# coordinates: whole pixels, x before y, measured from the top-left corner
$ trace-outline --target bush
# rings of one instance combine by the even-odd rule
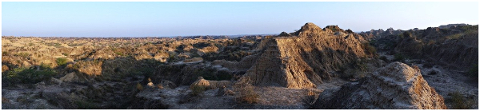
[[[193,85],[195,86],[191,87],[192,93],[192,95],[197,96],[202,95],[200,94],[204,94],[203,93],[206,89],[206,87],[198,85]]]
[[[74,102],[78,109],[95,109],[99,107],[94,103],[87,101],[77,100],[79,101],[74,101]]]
[[[453,103],[453,107],[451,108],[456,109],[468,109],[472,108],[473,104],[474,106],[474,101],[472,100],[467,100],[464,96],[463,98],[462,94],[457,91],[449,94],[451,94],[451,99]]]
[[[116,52],[114,53],[121,56],[125,56],[124,53],[120,52]]]
[[[218,71],[217,73],[217,77],[218,79],[216,80],[230,80],[232,78],[232,74],[231,74],[226,71],[225,71],[221,70],[223,71]]]
[[[362,45],[361,45],[365,50],[366,53],[370,55],[375,55],[377,52],[375,48],[375,47],[372,46],[368,43],[362,43]]]
[[[378,59],[385,61],[385,62],[389,62],[389,61],[386,56],[380,56],[380,58]]]
[[[138,82],[136,86],[137,90],[141,90],[139,91],[143,90],[143,86],[139,83]]]
[[[353,78],[356,72],[356,70],[352,69],[347,69],[342,72],[344,73],[339,76],[344,79],[349,79]]]
[[[403,61],[407,58],[402,54],[398,53],[394,55],[394,60],[392,61],[396,61],[405,62]]]
[[[234,86],[236,91],[240,93],[236,96],[236,98],[237,102],[244,103],[253,104],[258,102],[259,95],[254,91],[254,86],[253,86],[249,84],[237,84]]]
[[[66,58],[58,58],[57,57],[56,62],[59,66],[63,66],[64,65],[68,63],[66,62],[68,62]]]
[[[62,45],[58,43],[54,43],[54,46],[58,48],[59,47]]]
[[[212,46],[210,45],[212,44],[204,42],[200,42],[200,43],[193,44],[193,47],[196,48],[201,49],[208,46]]]
[[[478,81],[478,64],[473,64],[469,69],[467,73],[467,75],[471,78],[476,81]]]
[[[186,46],[182,44],[182,45],[177,46],[175,52],[179,53],[184,52],[184,49]]]
[[[259,102],[258,101],[258,99],[259,95],[254,92],[253,87],[254,86],[249,86],[251,87],[247,87],[246,86],[245,91],[241,97],[241,100],[250,104],[255,103]]]
[[[2,54],[2,56],[6,56],[10,54],[9,53],[5,51],[3,51]]]
[[[43,69],[48,69],[52,68],[51,65],[42,63],[41,62],[40,67],[43,71]]]
[[[307,108],[314,108],[314,106],[313,106],[315,102],[317,99],[317,95],[313,90],[309,89],[306,96],[304,96],[306,97],[302,99],[303,104],[307,106],[309,107]]]
[[[455,34],[447,36],[445,37],[448,39],[458,39],[464,36],[464,33],[457,33],[459,34]]]
[[[58,73],[52,69],[47,69],[36,71],[38,70],[27,68],[22,67],[20,68],[16,68],[8,72],[6,75],[2,76],[4,81],[5,79],[8,85],[9,84],[20,83],[27,84],[33,84],[49,79]]]
[[[354,67],[356,71],[357,70],[363,72],[367,71],[368,68],[367,61],[363,60],[361,61],[356,62]]]
[[[28,58],[30,54],[28,53],[16,53],[18,54],[14,54],[14,56],[19,56],[23,58]]]

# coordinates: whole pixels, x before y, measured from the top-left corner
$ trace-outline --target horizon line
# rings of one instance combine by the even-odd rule
[[[265,36],[268,35],[279,35],[277,34],[227,34],[223,35],[219,34],[215,34],[209,35],[211,34],[207,34],[205,35],[183,35],[165,36],[111,36],[107,37],[97,36],[86,36],[82,37],[78,36],[68,36],[70,37],[64,36],[22,36],[6,35],[2,35],[2,37],[6,36],[15,37],[51,37],[70,38],[74,38],[72,37],[81,38],[150,38],[148,37],[155,38],[166,38],[185,37],[204,36],[226,36],[232,38],[244,36],[259,35]],[[385,29],[389,29],[391,28],[395,30],[400,30],[404,31],[408,30],[412,30],[416,28],[420,30],[424,30],[428,28],[439,27],[447,25],[460,24],[470,25],[473,26],[477,25],[478,27],[478,24],[459,23],[451,23],[447,24],[444,24],[436,26],[432,26],[425,28],[418,28],[418,27],[407,29],[396,29],[392,27],[387,28]],[[373,29],[365,31],[353,31],[356,33],[368,32],[372,30],[385,30],[381,28],[379,29]],[[292,32],[288,32],[286,33],[290,33]],[[341,29],[343,29],[342,27]]]

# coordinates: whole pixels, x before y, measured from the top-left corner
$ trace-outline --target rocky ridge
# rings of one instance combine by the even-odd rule
[[[247,71],[245,78],[249,78],[254,85],[263,86],[280,86],[290,88],[313,88],[317,85],[323,83],[324,80],[329,80],[337,75],[336,71],[340,71],[342,67],[349,67],[348,64],[355,62],[362,58],[368,57],[364,49],[361,45],[361,40],[357,39],[359,35],[355,35],[344,31],[336,27],[329,26],[322,30],[321,28],[312,23],[306,23],[300,30],[294,33],[296,36],[277,37],[266,40],[266,47],[254,66]],[[337,29],[333,31],[329,29]]]
[[[347,84],[337,91],[327,91],[322,94],[314,105],[318,108],[342,108],[365,109],[363,108],[375,109],[379,108],[384,109],[446,109],[443,97],[436,93],[435,89],[429,86],[427,82],[423,78],[420,69],[406,65],[406,64],[398,62],[393,62],[373,73],[372,75],[357,82]]]
[[[9,84],[2,89],[2,108],[46,108],[50,109],[57,108],[132,108],[136,109],[149,108],[194,108],[198,109],[211,108],[223,109],[234,108],[293,108],[297,109],[310,108],[390,108],[435,109],[455,108],[450,95],[456,91],[467,99],[477,101],[478,87],[463,83],[466,77],[457,75],[464,72],[453,70],[448,65],[424,62],[437,59],[444,63],[449,62],[460,67],[464,67],[479,60],[476,53],[478,41],[473,35],[478,36],[478,32],[468,32],[464,26],[453,27],[449,29],[435,28],[397,33],[392,29],[387,30],[388,35],[381,38],[368,38],[349,30],[344,30],[335,25],[331,25],[321,28],[312,23],[307,23],[298,31],[291,33],[282,32],[279,36],[268,36],[252,39],[201,40],[167,41],[149,42],[134,48],[125,47],[115,48],[108,47],[91,50],[65,51],[56,55],[68,57],[68,53],[76,55],[73,59],[67,58],[68,63],[60,67],[51,66],[59,73],[41,82],[28,84]],[[240,90],[248,88],[234,86],[243,83],[252,87],[252,92],[258,95],[256,102],[246,103],[239,101]],[[39,54],[34,52],[29,55],[13,53],[9,50],[3,55],[2,60],[15,61],[19,57],[27,65],[37,65],[26,61]],[[395,45],[382,44],[385,51],[391,51],[391,55],[379,53],[387,59],[380,59],[365,46],[375,43],[374,39],[378,43],[390,43]],[[7,50],[16,48],[11,46],[30,48],[18,43],[16,38],[2,39]],[[421,60],[410,58],[397,61],[393,54],[417,55]],[[5,71],[12,70],[18,63],[4,65]],[[29,71],[41,71],[38,66],[25,69],[22,75]],[[78,47],[74,44],[57,46],[53,43],[54,51],[60,47]],[[206,88],[200,92],[189,86],[204,86]],[[367,67],[368,71],[355,69],[359,66]],[[391,63],[385,67],[377,70],[378,67]],[[464,108],[474,108],[479,107],[474,105]],[[83,52],[91,54],[79,55]],[[353,74],[357,77],[347,77]],[[433,39],[433,43],[426,42]],[[164,46],[169,48],[163,50]]]

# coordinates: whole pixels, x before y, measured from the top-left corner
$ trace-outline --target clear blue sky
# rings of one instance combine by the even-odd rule
[[[407,29],[418,28],[422,29],[432,26],[438,26],[444,24],[459,23],[478,24],[478,2],[193,2],[74,2],[2,2],[2,35],[13,36],[39,36],[46,37],[50,36],[63,37],[129,37],[162,36],[215,35],[258,34],[276,34],[283,31],[290,32],[297,30],[307,22],[312,22],[321,27],[328,25],[337,25],[344,29],[351,29],[356,32],[365,31],[372,29],[386,29],[392,27],[396,29]]]

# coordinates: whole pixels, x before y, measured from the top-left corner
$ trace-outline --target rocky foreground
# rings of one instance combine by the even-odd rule
[[[405,64],[398,62],[393,62],[375,72],[370,76],[362,79],[357,82],[354,82],[346,84],[340,89],[334,92],[328,91],[324,92],[315,104],[316,108],[343,108],[366,109],[445,109],[447,108],[444,103],[444,98],[436,92],[434,88],[430,87],[427,82],[423,78],[420,69],[411,67]]]
[[[478,26],[465,25],[459,26],[426,28],[426,30],[373,30],[368,32],[356,33],[350,30],[344,30],[334,25],[321,28],[312,23],[306,23],[300,30],[290,33],[283,32],[274,36],[247,36],[239,38],[211,37],[183,38],[42,38],[2,37],[2,109],[9,109],[142,109],[158,109],[162,108],[177,109],[306,109],[311,108],[328,109],[421,109],[478,108]]]

